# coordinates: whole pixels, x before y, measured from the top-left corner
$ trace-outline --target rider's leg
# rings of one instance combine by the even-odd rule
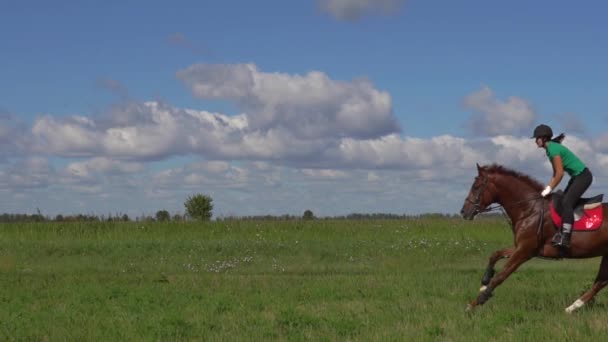
[[[562,201],[562,229],[553,239],[554,244],[560,246],[567,248],[570,246],[570,240],[574,219],[573,210],[577,202],[590,185],[592,181],[592,173],[586,168],[582,173],[572,178],[568,185]]]

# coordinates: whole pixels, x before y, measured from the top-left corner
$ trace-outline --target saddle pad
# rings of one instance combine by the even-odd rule
[[[573,225],[573,231],[590,231],[598,229],[601,225],[603,220],[603,207],[604,206],[600,205],[590,209],[585,209],[581,206],[575,208],[575,221]],[[551,216],[553,221],[557,227],[561,227],[562,221],[561,217],[554,208],[553,203],[551,203],[550,208]]]

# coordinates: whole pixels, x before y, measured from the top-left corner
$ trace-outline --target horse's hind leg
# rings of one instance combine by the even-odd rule
[[[608,284],[608,255],[604,255],[602,258],[599,270],[594,283],[592,287],[579,298],[571,305],[564,310],[568,313],[571,313],[581,307],[594,297],[598,292]]]
[[[481,283],[482,285],[480,289],[481,292],[485,290],[493,277],[495,273],[495,266],[498,261],[504,258],[509,258],[514,251],[514,247],[510,247],[495,251],[490,257],[487,268],[482,278]]]

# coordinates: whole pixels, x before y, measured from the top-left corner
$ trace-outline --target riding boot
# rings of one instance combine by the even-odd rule
[[[553,245],[565,248],[570,248],[570,241],[571,237],[572,225],[570,224],[564,223],[561,230],[554,236],[552,241]]]

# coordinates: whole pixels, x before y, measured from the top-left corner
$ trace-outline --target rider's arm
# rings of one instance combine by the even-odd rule
[[[553,172],[553,176],[551,180],[548,185],[553,189],[554,189],[558,186],[562,179],[564,174],[564,171],[563,164],[561,156],[557,155],[552,159]]]

